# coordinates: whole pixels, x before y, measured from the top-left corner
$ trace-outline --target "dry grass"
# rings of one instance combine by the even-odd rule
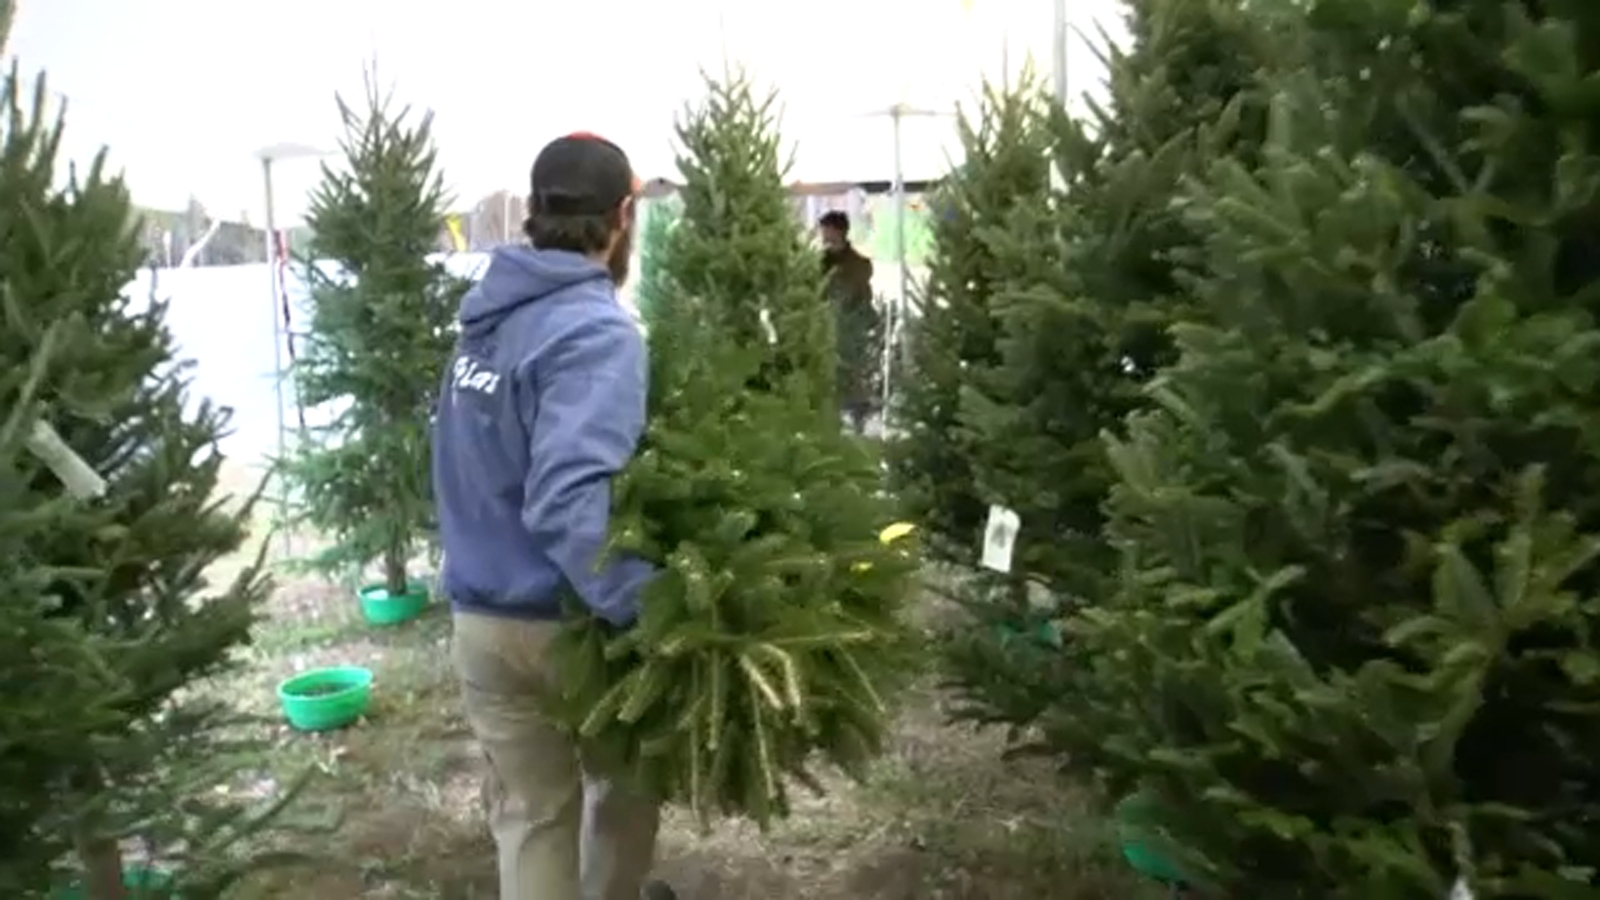
[[[864,900],[1136,900],[1149,890],[1126,873],[1104,826],[1074,792],[1038,761],[1002,762],[1000,736],[947,725],[935,691],[913,697],[900,722],[894,747],[865,784],[836,783],[825,798],[804,800],[790,819],[766,835],[742,823],[725,823],[706,836],[681,814],[669,813],[661,836],[660,869],[686,900],[784,900],[801,897]],[[274,685],[296,671],[329,663],[366,665],[377,673],[374,707],[366,720],[342,732],[315,737],[276,727],[265,764],[278,784],[309,767],[317,772],[298,817],[337,814],[342,821],[331,833],[285,840],[317,857],[314,864],[264,875],[241,890],[246,899],[278,897],[324,900],[370,897],[470,899],[495,897],[492,849],[477,806],[478,752],[458,714],[446,649],[448,618],[441,610],[399,628],[377,629],[364,625],[348,589],[306,579],[287,579],[276,593],[267,618],[236,677],[221,687],[247,711],[275,714]]]

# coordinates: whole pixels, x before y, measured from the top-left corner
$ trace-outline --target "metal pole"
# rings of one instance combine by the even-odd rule
[[[272,181],[272,157],[262,156],[262,166],[265,200],[266,256],[271,294],[270,302],[274,356],[274,386],[276,406],[275,417],[277,432],[277,460],[281,463],[287,456],[283,351],[285,336],[279,308],[280,293],[279,270],[276,264],[277,248],[274,196]],[[292,546],[288,529],[289,495],[288,484],[280,469],[275,475],[278,489],[279,525],[282,530],[283,549],[286,556],[292,555]]]
[[[899,272],[899,293],[884,322],[882,391],[885,416],[889,414],[892,393],[891,376],[893,368],[894,349],[909,302],[910,283],[906,232],[907,224],[907,202],[904,178],[902,120],[907,108],[903,103],[898,103],[890,108],[893,131],[893,152],[894,198],[896,214],[896,253]]]
[[[893,143],[894,195],[896,214],[896,252],[899,269],[900,291],[899,302],[904,305],[909,295],[909,278],[906,230],[907,201],[903,173],[903,161],[902,120],[906,110],[904,104],[896,104],[891,109],[893,132]]]

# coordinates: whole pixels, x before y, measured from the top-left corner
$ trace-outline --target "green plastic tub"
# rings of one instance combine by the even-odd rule
[[[172,890],[173,876],[169,873],[153,867],[133,865],[125,867],[123,874],[123,886],[130,900],[178,900],[179,895]],[[57,889],[50,895],[53,900],[85,900],[87,894],[80,882]]]
[[[358,720],[370,707],[373,674],[368,668],[345,666],[311,670],[289,678],[278,684],[277,693],[286,718],[291,726],[301,731],[322,731],[344,727]]]
[[[1064,645],[1060,628],[1054,621],[1046,621],[1032,627],[1018,623],[1000,625],[997,629],[1002,645],[1020,641],[1031,643],[1037,646],[1059,649]]]
[[[1134,870],[1144,877],[1172,886],[1184,886],[1187,882],[1182,872],[1163,850],[1159,831],[1160,805],[1153,795],[1142,792],[1128,796],[1117,805],[1115,813],[1124,858]]]
[[[425,610],[429,602],[428,586],[420,582],[412,582],[405,594],[392,595],[382,583],[363,586],[358,592],[363,616],[368,623],[376,625],[391,625],[403,623],[416,618]]]

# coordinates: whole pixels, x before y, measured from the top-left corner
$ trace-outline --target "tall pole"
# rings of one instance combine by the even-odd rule
[[[906,310],[909,306],[909,291],[910,283],[906,232],[907,202],[903,158],[903,133],[902,122],[907,109],[903,102],[894,104],[890,109],[893,132],[893,183],[896,229],[896,254],[899,278],[899,292],[895,302],[890,308],[884,330],[882,371],[882,388],[884,409],[887,416],[891,397],[892,363],[896,341]]]
[[[899,281],[900,287],[899,302],[903,305],[909,297],[909,277],[906,229],[907,201],[903,165],[903,136],[902,121],[907,109],[903,103],[897,103],[890,109],[893,131],[893,186],[896,217],[896,255],[899,271]]]
[[[271,292],[270,308],[272,316],[272,330],[274,354],[274,386],[276,406],[277,459],[280,466],[287,456],[283,352],[285,334],[279,308],[281,289],[279,282],[279,268],[276,262],[278,248],[272,175],[272,156],[263,154],[261,162],[265,197],[266,258]],[[289,501],[288,484],[280,469],[276,474],[278,491],[279,525],[282,530],[283,549],[286,556],[292,555],[292,546],[287,526]]]

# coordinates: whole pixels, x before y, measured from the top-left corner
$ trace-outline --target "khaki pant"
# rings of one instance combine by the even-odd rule
[[[466,715],[489,763],[484,792],[490,826],[497,846],[501,900],[637,900],[652,865],[660,806],[586,769],[572,739],[540,714],[537,698],[560,676],[547,665],[546,650],[560,625],[459,613],[454,616],[453,658],[463,689]]]

